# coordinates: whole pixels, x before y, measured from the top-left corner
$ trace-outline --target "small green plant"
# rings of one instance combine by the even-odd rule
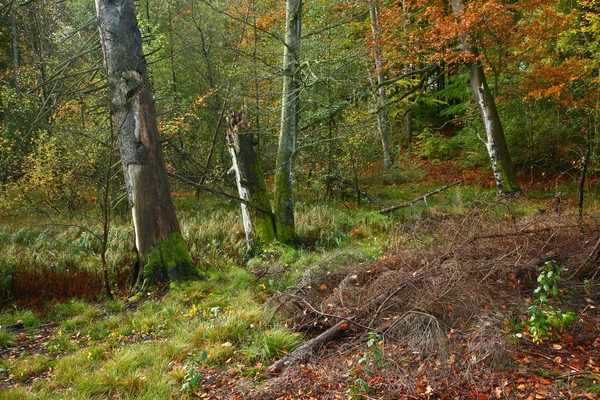
[[[558,286],[561,280],[562,268],[553,261],[549,261],[539,268],[539,274],[537,279],[538,285],[533,293],[538,296],[535,302],[528,309],[529,318],[526,324],[534,342],[539,343],[543,342],[551,333],[553,329],[557,329],[561,331],[569,326],[577,320],[577,315],[570,311],[564,312],[558,307],[550,303],[556,303],[560,292]]]
[[[191,394],[197,391],[201,387],[202,383],[202,375],[200,371],[196,371],[194,367],[191,366],[183,380],[183,383],[181,387],[181,392],[187,394]]]
[[[371,368],[381,362],[382,358],[381,354],[383,339],[379,333],[373,332],[369,332],[369,339],[367,342],[367,348],[360,359],[358,361],[356,368],[348,372],[347,376],[355,379],[352,386],[346,391],[350,399],[357,399],[361,392],[369,393],[370,389],[369,383],[364,379],[373,377],[374,373]]]

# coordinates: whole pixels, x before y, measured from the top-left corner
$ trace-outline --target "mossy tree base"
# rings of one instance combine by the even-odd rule
[[[163,240],[159,240],[157,244],[153,246],[145,264],[141,270],[137,280],[138,286],[146,288],[164,282],[176,282],[196,279],[200,278],[200,274],[191,257],[182,236],[178,231],[170,234],[168,238]]]

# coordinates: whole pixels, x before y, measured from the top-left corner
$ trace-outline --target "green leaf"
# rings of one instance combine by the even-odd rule
[[[376,361],[381,361],[382,358],[381,353],[380,354],[379,348],[375,348],[373,354]]]

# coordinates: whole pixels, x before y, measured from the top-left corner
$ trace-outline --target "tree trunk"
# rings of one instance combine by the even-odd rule
[[[403,117],[405,138],[407,151],[407,154],[411,155],[410,154],[412,150],[413,123],[412,118],[413,111],[410,107],[405,113]]]
[[[175,281],[196,277],[198,274],[180,232],[161,149],[151,89],[142,48],[141,36],[137,23],[133,0],[96,0],[96,5],[104,63],[110,87],[113,118],[119,145],[129,203],[132,211],[135,234],[135,245],[138,255],[138,270],[135,277],[138,287],[156,284],[160,282]]]
[[[491,163],[492,169],[497,186],[501,194],[507,193],[520,192],[520,189],[507,145],[499,115],[495,104],[495,100],[488,86],[483,67],[480,62],[476,60],[468,64],[471,86],[483,120],[487,138],[486,142],[486,146]],[[472,54],[476,57],[478,54],[477,49],[470,46],[465,34],[460,37],[463,51]],[[458,20],[462,11],[462,3],[458,0],[451,0],[454,14]]]
[[[275,202],[274,206],[276,218],[277,236],[282,243],[292,243],[295,239],[295,232],[293,194],[293,175],[296,144],[300,113],[299,103],[300,97],[300,80],[297,74],[299,67],[302,13],[302,0],[286,0],[286,32],[283,63],[283,86],[281,127],[276,165],[275,184]]]
[[[260,163],[254,148],[255,144],[254,134],[250,129],[250,122],[247,109],[245,105],[238,114],[232,113],[228,118],[227,139],[229,152],[231,157],[240,199],[260,205],[269,210],[271,209],[263,174]],[[251,208],[244,204],[241,204],[243,223],[246,235],[247,244],[250,251],[256,251],[263,245],[273,242],[275,238],[275,227],[273,216],[255,208]]]
[[[378,127],[382,144],[384,163],[384,168],[387,169],[391,168],[393,164],[391,154],[389,138],[389,117],[386,109],[387,97],[385,88],[382,84],[385,79],[383,71],[383,64],[381,54],[381,49],[378,44],[379,32],[377,15],[378,11],[377,0],[370,2],[369,7],[372,31],[374,56],[376,69],[377,81],[378,85],[377,110]]]
[[[12,44],[13,50],[14,70],[13,75],[15,92],[18,97],[20,93],[19,78],[19,56],[18,39],[18,35],[16,23],[16,17],[15,8],[18,3],[13,3],[11,10],[11,22]]]

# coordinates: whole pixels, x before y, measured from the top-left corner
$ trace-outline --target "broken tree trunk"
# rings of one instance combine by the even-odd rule
[[[282,359],[277,361],[268,368],[268,373],[271,375],[275,375],[280,373],[292,364],[304,361],[308,359],[314,351],[331,341],[336,339],[346,333],[350,325],[348,321],[342,320],[316,337],[312,339],[289,354]]]
[[[439,193],[449,188],[457,185],[462,183],[462,180],[460,180],[436,190],[421,196],[408,202],[398,205],[386,208],[378,211],[379,214],[383,214],[391,212],[398,209],[407,207],[411,206],[419,201],[424,200],[428,197]]]
[[[138,256],[138,267],[134,278],[138,287],[152,286],[160,282],[177,281],[195,277],[199,275],[182,237],[170,191],[167,173],[161,149],[152,93],[142,48],[142,40],[137,21],[133,0],[124,0],[117,2],[110,0],[96,0],[96,9],[99,23],[100,39],[111,96],[111,110],[118,141],[128,198],[132,213],[135,235],[135,246]]]
[[[250,128],[250,122],[247,109],[245,104],[239,113],[232,113],[227,119],[227,143],[235,174],[239,197],[251,203],[258,204],[263,208],[270,210],[270,203],[262,170],[254,147],[255,143],[254,135]],[[275,240],[275,224],[272,215],[255,208],[250,208],[245,204],[241,204],[243,222],[248,248],[253,251]]]

